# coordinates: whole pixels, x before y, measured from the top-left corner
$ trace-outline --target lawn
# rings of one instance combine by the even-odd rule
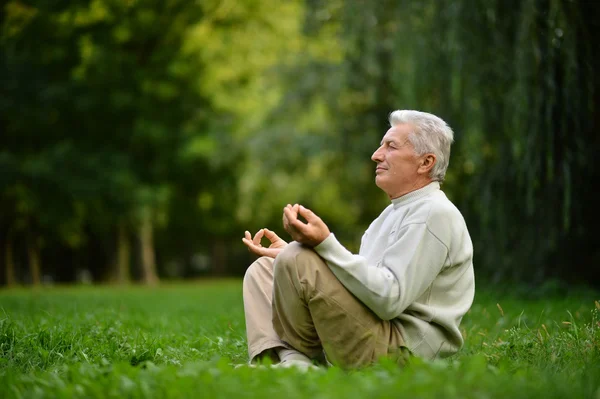
[[[54,287],[37,290],[0,290],[0,398],[145,398],[210,397],[330,398],[426,397],[437,398],[600,398],[600,293],[587,290],[570,291],[546,289],[529,291],[479,289],[475,303],[463,322],[463,331],[466,341],[463,351],[453,359],[431,362],[415,360],[404,370],[384,361],[365,370],[348,372],[337,368],[302,373],[292,369],[268,369],[234,368],[233,364],[246,362],[246,345],[240,279],[162,285],[157,288],[135,287]]]

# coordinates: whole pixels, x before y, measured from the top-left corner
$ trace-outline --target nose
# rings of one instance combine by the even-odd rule
[[[382,150],[383,146],[379,146],[376,151],[372,154],[371,159],[375,162],[382,162],[383,160],[383,152]]]

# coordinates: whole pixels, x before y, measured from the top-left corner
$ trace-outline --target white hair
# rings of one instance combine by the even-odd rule
[[[391,113],[389,117],[389,122],[392,127],[402,124],[411,124],[415,129],[409,134],[408,138],[414,148],[416,154],[419,156],[429,153],[433,153],[436,157],[436,161],[434,166],[430,172],[430,178],[434,181],[443,182],[449,164],[450,152],[450,147],[454,140],[454,135],[452,130],[444,120],[432,114],[413,110],[396,110]]]

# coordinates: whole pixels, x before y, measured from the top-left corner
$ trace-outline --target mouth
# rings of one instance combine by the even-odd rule
[[[379,165],[376,169],[376,173],[378,173],[386,170],[388,169],[380,166]]]

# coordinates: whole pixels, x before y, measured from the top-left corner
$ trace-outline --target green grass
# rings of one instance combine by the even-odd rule
[[[303,374],[294,370],[235,368],[231,364],[246,362],[246,345],[240,280],[164,285],[158,288],[130,287],[126,288],[100,287],[45,288],[37,291],[21,289],[0,292],[0,398],[96,398],[119,397],[141,398],[216,397],[350,398],[402,397],[461,398],[600,398],[600,340],[599,293],[584,291],[574,293],[552,292],[535,296],[479,289],[474,305],[462,324],[466,342],[463,352],[450,360],[430,362],[416,360],[403,370],[384,360],[366,370],[346,372],[337,368]]]

